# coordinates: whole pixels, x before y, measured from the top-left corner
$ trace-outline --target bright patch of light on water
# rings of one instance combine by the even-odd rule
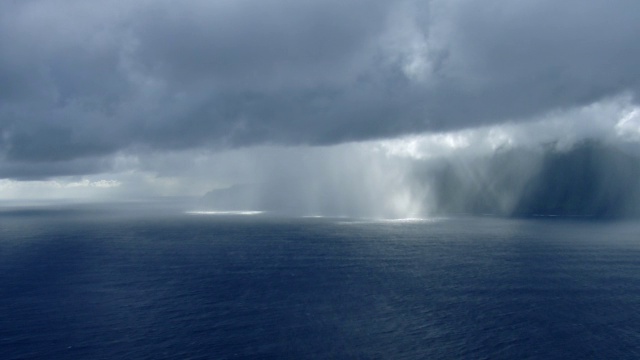
[[[186,214],[193,215],[259,215],[265,213],[262,211],[256,211],[250,210],[252,211],[187,211]]]
[[[441,218],[415,218],[411,217],[413,218],[408,218],[386,219],[378,219],[377,221],[381,222],[400,223],[423,223],[434,222],[442,220]]]
[[[431,223],[440,222],[446,220],[446,218],[442,217],[425,218],[413,217],[407,218],[393,218],[361,219],[355,219],[351,221],[342,221],[337,224],[373,224],[380,223],[397,224],[420,223]]]

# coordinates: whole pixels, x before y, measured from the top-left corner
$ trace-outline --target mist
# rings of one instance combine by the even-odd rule
[[[460,130],[323,146],[286,146],[275,144],[223,150],[200,148],[167,152],[141,147],[100,159],[101,169],[84,174],[0,180],[0,194],[5,204],[116,202],[145,212],[160,207],[181,211],[259,211],[290,216],[340,216],[374,218],[419,218],[466,215],[522,216],[568,216],[614,218],[635,217],[638,213],[639,193],[640,117],[636,107],[624,97],[575,110],[549,114],[538,120],[525,123],[518,122]],[[153,206],[139,206],[146,201]]]
[[[158,198],[195,199],[186,207],[269,211],[289,214],[380,217],[419,217],[455,213],[516,215],[546,214],[586,216],[624,216],[635,213],[635,160],[640,152],[639,71],[638,2],[567,1],[561,5],[547,1],[421,1],[250,1],[53,1],[1,1],[0,6],[0,200],[5,201],[141,201]]]
[[[271,168],[281,165],[282,169],[260,173],[232,185],[207,192],[198,202],[198,210],[263,211],[280,214],[303,216],[340,216],[386,218],[420,218],[438,216],[483,215],[527,217],[534,216],[556,216],[608,218],[635,217],[640,214],[640,158],[602,141],[590,139],[580,141],[567,148],[558,147],[557,143],[542,144],[534,148],[500,148],[490,153],[470,156],[443,156],[427,159],[399,159],[375,152],[368,153],[354,146],[348,151],[343,148],[299,156],[279,156],[280,164],[264,164]]]
[[[475,215],[592,217],[603,218],[636,217],[640,214],[640,158],[628,154],[613,146],[604,144],[596,140],[587,140],[574,144],[570,149],[557,149],[554,143],[542,146],[537,150],[511,149],[496,152],[493,156],[466,161],[444,162],[435,171],[431,169],[419,173],[431,187],[436,212],[443,214],[471,214]]]
[[[460,215],[487,215],[516,217],[547,216],[606,218],[638,217],[640,207],[640,152],[635,139],[635,111],[605,106],[559,116],[555,115],[538,122],[491,127],[383,141],[344,144],[339,146],[304,148],[267,148],[245,152],[246,159],[225,166],[245,164],[244,178],[227,178],[230,183],[211,190],[199,201],[199,208],[223,210],[256,210],[297,215],[352,216],[390,218],[407,218]],[[585,127],[585,117],[601,117]],[[220,164],[218,174],[226,167]]]

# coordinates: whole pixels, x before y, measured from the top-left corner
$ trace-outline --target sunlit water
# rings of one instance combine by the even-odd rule
[[[310,218],[291,219],[235,215],[196,216],[187,214],[123,217],[98,213],[31,211],[0,212],[0,359],[233,359],[237,358],[402,359],[639,359],[640,353],[640,226],[630,223],[605,223],[551,219],[507,220],[487,218],[387,221]]]

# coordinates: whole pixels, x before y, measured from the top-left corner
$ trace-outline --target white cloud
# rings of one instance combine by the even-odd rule
[[[640,141],[640,108],[636,107],[632,107],[626,111],[618,122],[615,127],[617,135],[626,140],[633,141]]]

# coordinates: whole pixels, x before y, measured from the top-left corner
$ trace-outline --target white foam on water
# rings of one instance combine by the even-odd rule
[[[441,222],[447,219],[443,217],[423,218],[411,217],[409,218],[388,218],[366,219],[359,219],[352,221],[344,221],[339,224],[368,224],[385,223],[396,224],[419,223],[430,223]]]

